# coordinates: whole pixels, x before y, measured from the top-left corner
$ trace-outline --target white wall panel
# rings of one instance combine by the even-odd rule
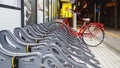
[[[43,23],[43,0],[37,0],[37,24],[42,23]]]
[[[0,4],[2,4],[12,6],[17,7],[21,7],[21,0],[0,0]]]
[[[5,8],[0,7],[0,30],[9,29],[7,30],[14,31],[12,30],[16,27],[20,27],[21,25],[21,11],[19,10],[17,10]]]

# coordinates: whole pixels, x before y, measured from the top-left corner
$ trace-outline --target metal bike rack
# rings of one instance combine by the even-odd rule
[[[80,55],[73,54],[71,51],[68,50],[68,49],[66,49],[66,47],[64,45],[63,42],[61,42],[61,49],[62,49],[62,51],[65,51],[66,50],[68,54],[74,55],[76,57],[83,60],[81,60],[93,66],[99,68],[99,67],[97,67],[97,65],[94,64],[94,63],[90,62],[90,60],[92,60],[95,61],[96,63],[97,64],[98,63],[97,60],[96,60],[88,55],[87,55],[85,51],[82,51],[80,49],[78,50],[71,47],[72,50],[75,51]],[[53,40],[54,39],[53,41],[51,41],[52,42],[54,41],[54,42],[57,41],[58,43],[60,43],[60,41],[58,40],[58,37],[59,39],[64,39],[59,35],[59,36],[51,36]],[[45,42],[47,42],[47,43],[51,44],[50,41],[48,41],[49,42],[45,41]],[[43,40],[41,42],[44,42]],[[58,46],[57,44],[56,46]],[[88,59],[86,59],[87,57]],[[53,38],[53,37],[55,37]],[[17,32],[18,33],[18,32]],[[21,34],[22,34],[22,33]],[[54,38],[55,38],[55,39]],[[62,57],[61,57],[62,58]]]
[[[3,63],[4,63],[4,64],[2,68],[11,68],[11,65],[14,65],[18,66],[13,68],[25,68],[26,65],[29,68],[34,68],[32,67],[39,68],[37,67],[54,68],[89,68],[89,66],[93,67],[94,68],[100,68],[99,63],[99,61],[95,59],[94,55],[91,52],[87,46],[80,41],[82,40],[78,38],[73,36],[70,32],[69,34],[69,30],[67,30],[67,27],[61,30],[58,28],[62,25],[61,24],[53,22],[49,22],[51,23],[34,24],[26,26],[23,28],[18,27],[14,29],[13,35],[9,30],[4,30],[0,31],[0,63]],[[28,65],[33,62],[36,65]],[[6,63],[6,60],[5,63],[3,62],[4,60],[4,59],[8,59]],[[9,64],[8,65],[8,67],[5,67],[5,64]],[[14,64],[13,63],[11,64],[11,60],[13,60]],[[39,61],[35,61],[33,60],[38,60],[36,59],[40,59]],[[25,64],[30,63],[27,65]],[[0,64],[1,67],[2,64]],[[25,60],[27,61],[22,61]],[[33,54],[35,55],[32,55]]]
[[[38,53],[38,51],[44,54],[48,53],[47,52],[48,47],[47,49],[47,43],[38,43],[40,44],[32,43],[26,43],[21,41],[14,36],[10,31],[6,30],[2,30],[1,32],[0,30],[0,38],[1,36],[0,41],[2,45],[6,45],[2,47],[4,47],[4,48],[10,51],[15,52],[22,52],[20,53],[29,52],[33,52],[37,51]]]
[[[72,61],[72,59],[69,58],[65,58],[65,57],[67,57],[67,56],[61,57],[59,59],[61,58],[62,60],[66,60],[66,62],[72,63],[72,66],[75,66],[75,64],[77,65],[76,63],[78,62]],[[50,47],[49,47],[49,51],[51,49],[51,46],[49,45]],[[86,66],[82,68],[86,68]],[[51,41],[48,41],[48,43]],[[51,53],[50,51],[49,53]],[[56,56],[58,58],[58,56]],[[51,44],[52,44],[52,41]],[[60,55],[63,56],[63,55]],[[80,64],[82,64],[80,63]],[[43,41],[42,41],[43,42]],[[57,46],[57,45],[56,45]],[[62,53],[63,54],[63,53]],[[65,58],[65,59],[64,58]],[[68,66],[68,65],[67,65]]]
[[[40,38],[39,37],[36,38],[28,34],[23,28],[19,28],[18,26],[17,28],[14,29],[14,35],[20,40],[24,42],[30,42],[30,43],[39,43],[39,41],[41,41],[41,40],[51,40],[49,38],[44,38],[44,35],[42,35]],[[22,36],[23,38],[20,37]],[[23,38],[25,38],[23,39]]]
[[[52,41],[55,41],[53,42],[57,44],[57,46],[59,46],[62,52],[69,56],[73,56],[87,64],[88,64],[96,68],[100,68],[98,65],[99,63],[96,59],[91,56],[87,54],[86,53],[86,52],[78,50],[74,48],[70,48],[70,47],[67,48],[64,43],[61,43],[63,42],[56,38]],[[91,63],[91,61],[92,61],[92,62]]]
[[[15,53],[5,50],[0,44],[0,67],[3,68],[35,68],[33,67],[38,68],[40,68],[42,63],[41,60],[42,62],[42,57],[41,53],[38,52],[30,53],[25,54],[27,53]]]
[[[32,52],[36,52],[36,51],[41,53],[41,50],[43,55],[44,55],[42,61],[42,62],[44,66],[45,67],[50,68],[50,66],[49,66],[51,63],[48,64],[48,62],[52,61],[51,62],[56,64],[53,65],[59,68],[62,68],[60,67],[64,68],[62,64],[59,62],[57,58],[50,54],[47,54],[46,50],[47,51],[46,49],[49,49],[45,46],[47,45],[44,43],[40,45],[40,44],[35,45],[31,44],[28,45],[30,46],[31,45],[30,49],[29,51],[29,47],[21,47],[20,44],[20,42],[22,46],[26,46],[24,45],[22,45],[24,44],[16,39],[15,38],[8,30],[2,30],[4,31],[0,31],[0,35],[1,37],[0,41],[2,45],[2,47],[6,49],[7,50],[11,51],[12,52],[18,53],[22,52],[20,53],[30,52],[28,51]],[[12,44],[13,42],[13,45],[11,45],[7,42],[9,41],[5,39],[7,38],[4,38],[6,35],[9,40],[10,38],[9,42],[10,40]],[[16,46],[16,48],[13,47]],[[18,41],[15,41],[16,40]]]
[[[80,49],[71,48],[72,51],[77,51],[77,52],[79,55],[74,54],[71,52],[69,50],[65,49],[65,47],[63,47],[59,49],[63,49],[62,51],[67,50],[69,54],[70,53],[72,55],[76,56],[77,58],[81,59],[83,61],[86,63],[96,68],[101,68],[98,66],[99,62],[96,59],[95,60],[93,54],[91,54],[88,48],[86,48],[86,46],[80,42],[80,39],[78,39],[77,37],[75,41],[77,41],[77,43],[76,44],[70,43],[70,44],[76,45],[77,47],[79,47]],[[62,35],[62,36],[58,37],[60,39],[60,38],[63,40],[62,36],[64,37],[64,39],[66,38],[66,41],[67,39],[65,35]],[[88,53],[89,53],[89,55],[88,54],[86,54],[86,51],[83,50],[81,50],[84,49],[84,48],[87,49],[89,51]],[[65,40],[64,40],[64,43],[65,43],[69,45],[69,42],[66,43]],[[91,60],[95,62],[91,62]],[[60,41],[58,41],[58,44]],[[62,44],[62,45],[65,45],[65,44]],[[79,47],[80,45],[81,47]],[[68,41],[70,41],[68,40]],[[83,45],[83,47],[82,46]],[[61,33],[61,32],[60,32]],[[56,37],[57,38],[57,37]],[[79,44],[79,45],[78,45]],[[90,55],[90,56],[89,55]]]

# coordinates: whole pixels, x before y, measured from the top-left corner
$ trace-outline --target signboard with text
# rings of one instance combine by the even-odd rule
[[[72,18],[72,12],[69,10],[72,9],[72,4],[70,3],[63,3],[62,6],[61,13],[61,17],[64,18]]]

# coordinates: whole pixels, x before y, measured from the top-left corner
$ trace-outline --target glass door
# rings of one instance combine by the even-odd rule
[[[48,22],[49,20],[49,11],[48,7],[49,5],[49,1],[48,0],[44,0],[44,22]]]
[[[37,0],[37,21],[38,25],[39,23],[43,23],[43,0]]]

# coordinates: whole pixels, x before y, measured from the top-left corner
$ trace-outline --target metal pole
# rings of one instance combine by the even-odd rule
[[[94,22],[96,22],[96,2],[94,5]]]
[[[114,25],[115,29],[118,29],[117,23],[118,25],[117,20],[117,2],[116,0],[115,12],[115,27]]]
[[[98,16],[98,22],[100,22],[100,18],[101,10],[100,12],[101,5],[99,5],[99,9]]]
[[[73,13],[74,17],[73,15],[73,29],[77,30],[77,13]]]

